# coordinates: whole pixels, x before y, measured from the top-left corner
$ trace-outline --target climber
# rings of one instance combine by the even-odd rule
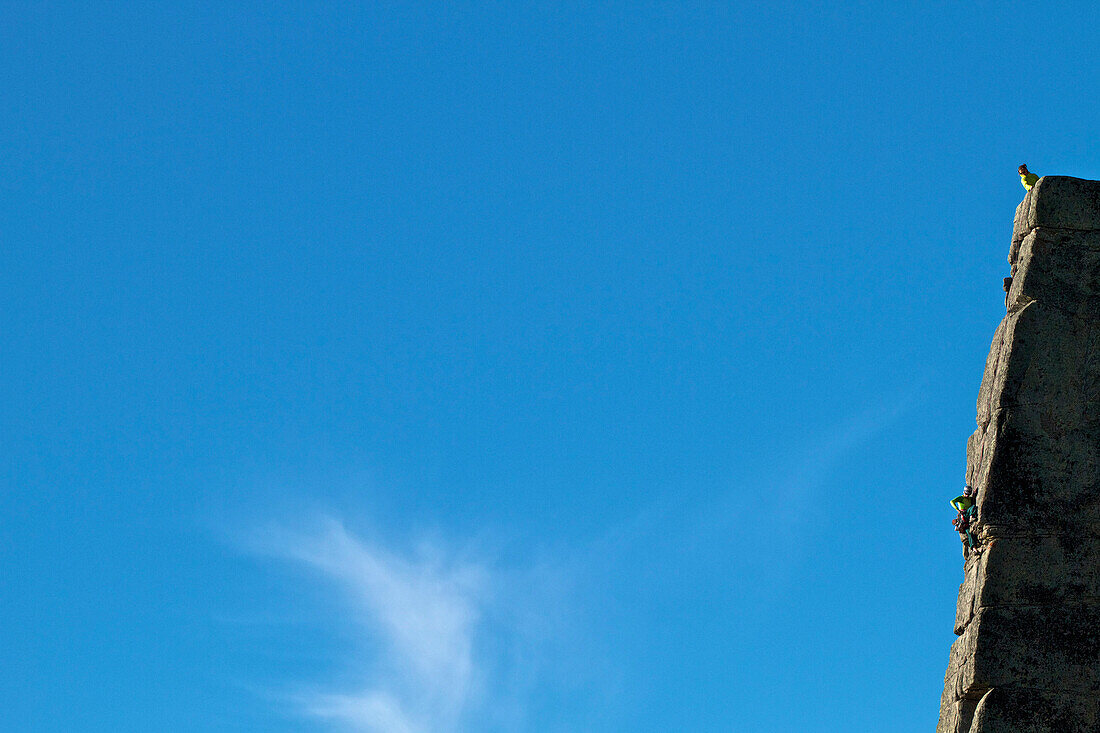
[[[953,526],[960,535],[960,539],[966,544],[969,549],[973,549],[976,545],[971,529],[971,522],[976,520],[977,511],[974,500],[975,490],[967,483],[962,495],[956,497],[950,501],[951,505],[958,510],[958,515],[953,521]]]
[[[1033,186],[1037,181],[1039,177],[1033,173],[1028,171],[1026,164],[1021,164],[1018,169],[1023,187],[1027,190],[1030,191]]]

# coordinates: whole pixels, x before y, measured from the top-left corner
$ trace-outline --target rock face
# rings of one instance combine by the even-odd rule
[[[955,632],[941,703],[938,733],[1100,732],[1100,182],[1064,177],[1041,178],[1017,208],[1009,257],[1013,277],[1007,297],[1007,314],[996,330],[978,397],[977,428],[967,444],[967,481],[977,489],[979,552],[969,552],[958,597]]]

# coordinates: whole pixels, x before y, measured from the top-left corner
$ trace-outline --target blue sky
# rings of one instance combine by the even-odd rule
[[[1004,307],[1001,286],[1014,209],[1022,195],[1015,167],[1098,179],[1096,4],[912,3],[176,3],[4,3],[0,28],[0,186],[0,436],[5,466],[0,478],[0,706],[11,731],[76,731],[927,731],[935,724],[962,562],[947,500],[960,489],[984,357]]]

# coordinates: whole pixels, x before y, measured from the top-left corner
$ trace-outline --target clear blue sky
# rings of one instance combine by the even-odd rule
[[[1002,308],[1013,209],[1023,195],[1015,167],[1098,179],[1096,3],[972,3],[170,3],[3,3],[0,27],[0,237],[0,567],[0,706],[7,731],[340,731],[455,733],[486,731],[930,731],[935,723],[962,564],[947,499],[960,490],[983,362]]]

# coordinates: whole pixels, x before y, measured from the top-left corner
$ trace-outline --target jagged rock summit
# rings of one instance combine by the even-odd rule
[[[941,701],[938,733],[1080,733],[1100,731],[1100,181],[1048,176],[1038,181],[1017,208],[1009,257],[1013,275],[1007,295],[1007,311],[994,336],[977,401],[977,429],[967,444],[967,481],[977,489],[977,550],[967,554],[957,605],[955,633]]]

